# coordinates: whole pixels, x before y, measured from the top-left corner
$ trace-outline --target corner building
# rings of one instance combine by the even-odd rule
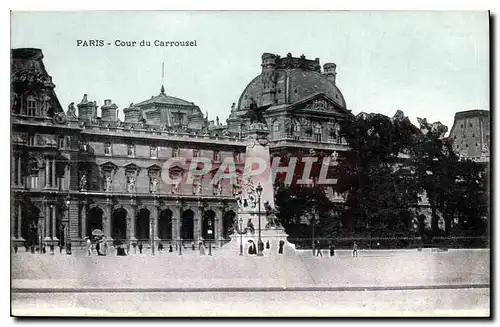
[[[226,157],[233,157],[237,175],[241,175],[244,169],[246,140],[245,134],[251,124],[247,113],[253,104],[265,109],[264,117],[270,130],[270,147],[272,155],[290,153],[301,156],[316,151],[337,156],[348,150],[346,142],[340,138],[338,122],[349,115],[344,98],[336,84],[336,65],[331,63],[324,65],[322,71],[318,58],[311,60],[289,54],[285,57],[266,53],[261,58],[262,73],[247,84],[237,104],[233,103],[227,125],[209,120],[195,103],[167,95],[162,85],[157,95],[124,108],[124,122],[117,118],[118,107],[109,99],[103,100],[98,117],[98,103],[85,94],[77,104],[71,102],[64,111],[56,96],[54,84],[43,63],[43,55],[41,49],[24,48],[11,50],[11,115],[12,119],[11,208],[11,236],[14,243],[37,244],[41,242],[55,244],[71,242],[73,246],[81,245],[94,229],[101,229],[109,241],[131,242],[140,240],[149,245],[151,241],[167,243],[182,240],[187,242],[210,241],[217,247],[226,242],[236,221],[237,206],[235,198],[238,186],[234,186],[226,179],[212,186],[212,177]],[[191,183],[185,183],[191,162],[198,157],[210,158],[213,170]],[[186,158],[185,162],[164,168],[165,161],[174,157]],[[173,185],[163,183],[164,173],[173,178],[180,178],[183,182]],[[337,201],[344,201],[331,186],[330,195]]]

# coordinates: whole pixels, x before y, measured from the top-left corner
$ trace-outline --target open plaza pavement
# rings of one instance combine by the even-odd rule
[[[200,256],[198,252],[187,249],[180,255],[164,251],[153,256],[148,250],[128,256],[86,256],[84,250],[76,250],[73,255],[57,254],[31,254],[23,251],[12,255],[11,267],[12,285],[12,314],[17,315],[98,315],[111,316],[134,315],[157,316],[286,316],[415,315],[489,315],[490,299],[490,250],[453,250],[438,252],[430,249],[416,250],[361,250],[358,257],[352,257],[351,251],[340,250],[331,258],[325,249],[322,257],[312,257],[312,251],[286,249],[284,255],[279,255],[272,249],[262,257],[244,255],[217,249],[210,255]]]

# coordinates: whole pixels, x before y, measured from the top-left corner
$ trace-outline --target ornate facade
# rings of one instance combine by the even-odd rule
[[[289,54],[283,58],[266,52],[262,57],[262,73],[248,84],[237,103],[233,103],[226,125],[208,120],[194,103],[167,95],[163,86],[158,95],[123,109],[125,120],[118,119],[118,108],[109,98],[102,104],[99,117],[97,102],[84,94],[78,104],[70,103],[66,113],[58,101],[51,78],[44,66],[40,49],[13,49],[12,54],[12,167],[11,235],[14,242],[80,243],[96,229],[101,229],[108,240],[156,242],[213,240],[217,245],[225,241],[235,220],[237,208],[234,187],[225,181],[211,186],[212,175],[227,157],[234,158],[237,173],[243,172],[246,146],[245,132],[251,124],[250,110],[255,107],[262,109],[265,123],[271,131],[269,144],[272,153],[280,156],[284,153],[307,154],[316,151],[337,157],[348,150],[346,142],[339,137],[339,121],[349,115],[344,98],[336,84],[336,64],[324,64],[322,73],[319,59],[309,60],[303,56],[296,58]],[[185,177],[198,157],[209,158],[212,165],[211,172],[199,177],[192,183],[187,183]],[[173,157],[187,158],[185,162],[166,167],[164,162]],[[182,178],[182,182],[171,185],[164,183],[165,176]],[[338,202],[343,199],[332,187],[329,192]]]

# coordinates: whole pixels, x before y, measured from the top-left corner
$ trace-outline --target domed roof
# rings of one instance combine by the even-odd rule
[[[319,67],[319,59],[309,62],[317,64],[313,69],[305,65],[298,67],[291,66],[282,63],[286,58],[281,59],[277,57],[278,63],[273,71],[274,75],[274,89],[275,87],[274,105],[292,104],[308,97],[314,94],[322,93],[332,100],[341,107],[346,108],[346,102],[340,90],[335,84],[335,71],[329,72],[329,76],[326,75],[326,68],[328,65],[329,70],[332,65],[334,70],[336,65],[332,64],[325,64],[325,74],[321,73]],[[245,111],[249,108],[252,98],[256,101],[258,106],[264,105],[263,100],[263,92],[265,88],[264,82],[269,74],[261,73],[250,82],[245,89],[240,97],[237,107],[238,111]],[[299,58],[291,58],[294,60]]]
[[[187,101],[182,99],[171,96],[166,95],[165,92],[164,86],[162,85],[160,94],[156,96],[154,96],[149,99],[143,101],[136,104],[136,106],[143,106],[149,104],[158,104],[175,105],[190,106],[194,106],[196,105],[192,102]]]

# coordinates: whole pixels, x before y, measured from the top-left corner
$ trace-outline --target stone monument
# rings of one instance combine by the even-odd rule
[[[287,235],[284,229],[277,220],[274,199],[274,191],[271,170],[271,161],[268,143],[269,130],[263,121],[253,121],[245,134],[247,140],[245,162],[245,169],[241,183],[235,196],[238,204],[238,209],[234,224],[234,233],[230,236],[231,241],[222,247],[222,251],[232,251],[236,256],[243,243],[243,255],[248,255],[249,244],[255,243],[258,254],[259,238],[259,225],[263,256],[278,255],[280,241],[283,245],[284,255],[295,254],[295,245],[287,241]],[[259,198],[259,188],[261,190]]]

